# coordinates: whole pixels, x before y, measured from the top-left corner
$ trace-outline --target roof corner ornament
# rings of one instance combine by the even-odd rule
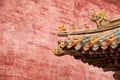
[[[93,9],[91,12],[91,16],[90,20],[96,23],[97,28],[92,30],[91,30],[89,25],[88,24],[84,24],[84,25],[82,28],[81,24],[78,24],[78,26],[72,25],[71,24],[72,29],[68,31],[65,25],[61,25],[58,29],[59,32],[57,33],[58,39],[58,44],[57,48],[53,50],[54,55],[59,56],[70,55],[74,57],[76,59],[82,60],[85,63],[99,67],[101,67],[106,71],[116,71],[120,70],[120,14],[111,18],[108,19],[106,16],[105,12],[107,11],[103,10],[98,13],[96,13]],[[86,29],[82,29],[83,27]]]

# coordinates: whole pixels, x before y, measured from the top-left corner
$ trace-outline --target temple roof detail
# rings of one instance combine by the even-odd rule
[[[105,10],[100,11],[102,12],[97,13],[94,11],[91,12],[91,21],[95,22],[97,27],[98,28],[94,29],[91,30],[87,24],[85,25],[86,29],[84,30],[79,29],[81,28],[76,29],[75,26],[71,26],[74,28],[71,30],[67,30],[66,26],[65,25],[61,25],[58,29],[58,34],[57,32],[58,39],[57,48],[53,50],[53,53],[57,56],[69,55],[74,56],[75,59],[79,59],[86,63],[86,62],[93,65],[104,68],[111,66],[115,66],[115,69],[112,68],[108,70],[115,70],[115,71],[119,68],[120,71],[120,14],[110,18],[109,19],[106,17]],[[117,65],[117,69],[116,67]]]

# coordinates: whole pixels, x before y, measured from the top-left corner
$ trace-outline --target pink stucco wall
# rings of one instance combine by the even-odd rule
[[[85,64],[80,61],[74,59],[73,57],[69,56],[58,57],[52,54],[51,50],[56,47],[57,39],[56,32],[57,34],[57,27],[62,23],[66,24],[68,28],[70,28],[69,24],[76,24],[81,23],[82,27],[85,23],[90,24],[91,28],[95,28],[93,23],[89,20],[89,15],[90,17],[89,11],[92,9],[96,9],[94,10],[99,11],[102,9],[106,9],[107,11],[107,16],[109,17],[114,15],[120,13],[120,0],[0,0],[0,80],[114,80],[112,76],[114,72],[103,72],[102,69],[86,64]]]

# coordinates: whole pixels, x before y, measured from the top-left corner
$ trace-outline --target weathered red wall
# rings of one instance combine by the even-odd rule
[[[99,11],[102,9],[106,9],[108,17],[120,13],[120,0],[0,0],[0,80],[113,80],[112,76],[113,72],[103,72],[102,69],[97,68],[87,64],[85,64],[80,61],[75,60],[73,57],[69,56],[58,57],[52,54],[51,50],[56,47],[57,39],[56,32],[57,34],[57,28],[60,24],[65,23],[67,26],[71,24],[76,24],[81,23],[81,25],[84,25],[84,23],[90,24],[91,28],[95,25],[91,23],[88,17],[90,16],[89,11],[92,9],[96,9],[94,10]]]

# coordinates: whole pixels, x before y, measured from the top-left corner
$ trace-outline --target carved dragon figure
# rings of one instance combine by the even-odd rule
[[[90,19],[97,24],[97,28],[101,28],[108,27],[110,27],[105,25],[108,25],[110,21],[108,20],[105,14],[106,13],[105,10],[103,10],[97,14],[96,13],[94,10],[92,11],[91,12],[92,17]]]

